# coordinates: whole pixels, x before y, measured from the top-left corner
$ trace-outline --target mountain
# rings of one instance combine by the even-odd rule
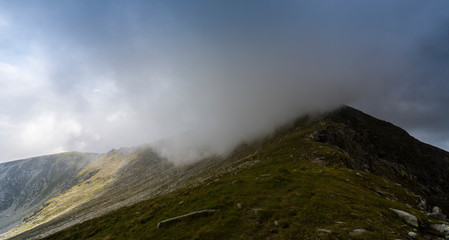
[[[67,180],[67,187],[43,201],[39,208],[13,229],[3,236],[18,239],[46,238],[51,239],[294,239],[406,239],[412,236],[418,239],[442,239],[449,234],[449,223],[445,222],[445,213],[449,213],[449,153],[445,151],[420,142],[392,124],[372,117],[352,108],[346,106],[332,112],[305,116],[278,129],[270,135],[252,142],[239,145],[229,156],[204,159],[184,165],[175,165],[157,154],[150,146],[135,148],[114,150],[98,156],[84,165]]]
[[[449,212],[449,154],[445,151],[419,141],[411,136],[405,131],[387,122],[376,119],[350,107],[344,107],[323,118],[329,125],[312,134],[312,140],[322,142],[340,148],[351,156],[344,162],[344,166],[353,169],[370,172],[401,184],[407,188],[427,199],[431,205],[438,205],[443,208],[445,212]]]
[[[205,168],[215,163],[214,159],[206,159],[199,161],[194,165],[177,166],[160,156],[149,146],[135,148],[112,150],[104,154],[99,155],[91,161],[70,178],[71,187],[50,198],[39,206],[35,206],[34,212],[8,232],[0,236],[0,238],[8,238],[37,227],[37,229],[45,228],[50,233],[87,220],[127,205],[132,204],[147,198],[165,193],[182,186],[186,183],[187,178],[192,177],[199,172],[203,172]]]
[[[85,166],[96,157],[96,154],[82,153],[77,153],[73,152],[39,157],[0,164],[0,233],[6,232],[16,225],[21,222],[23,218],[28,217],[49,199],[72,187],[74,183],[73,179],[79,172]]]

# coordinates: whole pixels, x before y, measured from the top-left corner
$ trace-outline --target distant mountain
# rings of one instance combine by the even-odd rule
[[[93,160],[84,165],[71,175],[66,175],[67,179],[64,190],[50,196],[38,204],[31,207],[28,214],[23,220],[7,233],[0,235],[0,239],[8,238],[37,227],[39,229],[48,227],[48,231],[52,232],[93,218],[124,206],[132,204],[147,198],[169,192],[186,184],[188,178],[192,177],[215,163],[215,159],[205,159],[193,165],[177,166],[160,156],[149,146],[134,148],[124,148],[97,155]],[[74,162],[67,161],[65,165],[74,167],[79,166]]]
[[[49,199],[72,187],[74,183],[73,180],[80,170],[97,157],[97,154],[81,153],[77,153],[66,153],[39,157],[0,164],[0,233],[6,232],[19,223],[25,218],[31,215]]]
[[[128,149],[112,150],[82,164],[67,161],[67,165],[79,166],[65,181],[61,188],[49,197],[36,202],[28,213],[22,222],[2,237],[17,239],[30,239],[46,237],[52,239],[287,239],[406,239],[412,236],[419,239],[441,239],[449,236],[449,223],[445,222],[445,213],[449,213],[449,153],[445,151],[420,142],[392,124],[372,117],[350,107],[343,107],[329,113],[308,115],[278,129],[270,135],[250,143],[241,144],[228,157],[215,157],[184,165],[176,165],[161,157],[150,146]],[[0,186],[12,184],[0,179]],[[14,197],[5,202],[20,202]],[[37,193],[44,191],[40,188],[35,188]]]

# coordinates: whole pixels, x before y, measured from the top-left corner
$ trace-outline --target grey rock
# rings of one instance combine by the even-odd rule
[[[431,227],[438,231],[443,233],[447,235],[449,235],[449,225],[445,224],[434,224],[432,225],[431,226]]]
[[[413,237],[411,238],[416,238],[417,237],[417,233],[413,232],[408,232],[408,236]]]
[[[442,213],[441,209],[437,206],[433,206],[435,207],[433,208],[431,213],[428,214],[429,216],[442,221],[446,221],[447,217],[446,215]]]
[[[319,229],[316,231],[320,232],[329,233],[329,234],[333,232],[332,231],[327,229]]]
[[[173,222],[182,220],[183,219],[194,216],[204,216],[219,211],[216,209],[206,209],[204,210],[196,211],[183,215],[167,219],[157,223],[157,229],[161,228],[164,225],[166,225]]]
[[[350,232],[350,235],[359,235],[364,233],[365,232],[367,231],[364,229],[355,229],[354,231]]]
[[[424,210],[427,208],[427,201],[424,199],[420,197],[420,203],[418,204],[418,208],[419,207]]]
[[[390,210],[392,210],[394,212],[401,218],[409,225],[415,228],[417,228],[419,227],[419,223],[418,220],[415,216],[411,214],[401,210],[395,209],[390,208]]]
[[[438,214],[442,214],[442,213],[441,209],[437,206],[434,206],[432,210],[432,213]]]
[[[260,208],[256,208],[254,209],[249,210],[249,212],[256,213],[254,214],[260,213],[258,212],[265,210]]]

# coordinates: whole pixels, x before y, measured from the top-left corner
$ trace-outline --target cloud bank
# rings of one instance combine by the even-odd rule
[[[39,155],[71,150],[101,152],[114,148],[157,142],[171,143],[162,150],[169,158],[182,161],[197,157],[199,153],[224,153],[240,142],[259,136],[300,115],[312,111],[324,111],[343,104],[348,104],[404,127],[421,140],[449,149],[449,94],[449,15],[449,4],[445,1],[422,2],[418,1],[338,1],[285,2],[261,1],[125,1],[48,1],[44,3],[32,2],[1,1],[0,9],[0,162]]]

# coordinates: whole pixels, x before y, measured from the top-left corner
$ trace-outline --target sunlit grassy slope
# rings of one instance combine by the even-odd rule
[[[45,202],[72,187],[74,184],[72,180],[86,166],[97,158],[97,154],[89,153],[68,152],[58,154],[36,157],[28,159],[14,161],[1,164],[0,169],[0,233],[12,228],[38,211]],[[4,237],[0,234],[0,240]]]
[[[6,236],[13,236],[18,233],[20,233],[67,213],[101,193],[106,186],[112,184],[115,179],[115,173],[119,168],[122,163],[123,158],[119,155],[110,155],[104,154],[103,156],[93,161],[79,172],[71,181],[73,186],[60,194],[48,200],[37,210],[20,224],[8,232]]]
[[[421,226],[418,239],[427,234],[430,222],[425,213],[417,208],[418,201],[417,197],[398,184],[370,173],[345,168],[345,162],[350,161],[348,153],[326,143],[307,140],[309,135],[330,123],[322,122],[304,127],[290,127],[279,131],[271,137],[254,144],[240,147],[234,154],[205,173],[189,181],[189,186],[164,195],[140,202],[131,206],[121,208],[104,216],[79,224],[50,236],[45,239],[398,239],[407,239],[408,232],[415,231],[388,208],[400,209],[418,216]],[[216,212],[206,215],[188,217],[156,228],[158,222],[163,220],[203,209],[216,209]],[[364,233],[357,235],[349,234],[356,229],[366,229]]]

